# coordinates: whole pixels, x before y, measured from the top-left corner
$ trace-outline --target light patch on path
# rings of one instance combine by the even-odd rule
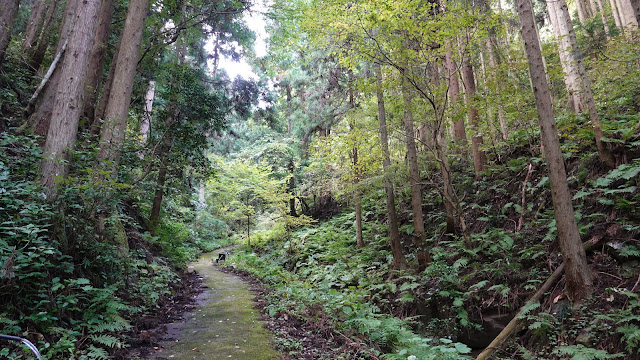
[[[203,284],[207,288],[197,297],[198,307],[181,321],[167,325],[168,340],[161,343],[161,350],[147,359],[216,359],[261,360],[276,360],[282,357],[270,346],[271,336],[264,327],[258,312],[254,308],[254,295],[250,292],[248,284],[244,283],[239,277],[218,271],[216,266],[212,265],[212,260],[225,249],[203,255],[193,266],[199,275],[203,277]]]

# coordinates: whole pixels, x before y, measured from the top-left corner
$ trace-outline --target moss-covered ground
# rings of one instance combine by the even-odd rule
[[[263,360],[280,359],[280,355],[270,346],[271,336],[264,327],[259,314],[254,308],[254,296],[246,283],[236,276],[219,271],[214,260],[219,251],[202,255],[197,263],[193,264],[194,270],[203,277],[205,289],[197,299],[199,305],[181,321],[167,325],[167,339],[163,342],[152,359],[240,359]]]

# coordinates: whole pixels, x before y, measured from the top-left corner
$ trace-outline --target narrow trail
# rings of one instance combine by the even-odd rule
[[[263,326],[258,311],[253,308],[254,296],[249,289],[249,285],[236,276],[222,272],[213,264],[217,254],[226,249],[202,255],[193,266],[196,272],[203,277],[204,290],[197,298],[198,306],[191,312],[185,315],[183,320],[167,325],[167,338],[161,342],[159,351],[146,359],[209,359],[274,360],[282,358],[270,345],[271,336]]]

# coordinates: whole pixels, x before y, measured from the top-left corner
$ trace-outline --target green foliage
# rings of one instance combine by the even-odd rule
[[[599,350],[591,348],[586,347],[582,345],[570,345],[568,346],[560,346],[556,348],[553,352],[553,354],[558,355],[566,355],[571,356],[571,359],[578,360],[586,360],[607,359],[618,358],[624,356],[624,354],[610,354],[603,350]]]

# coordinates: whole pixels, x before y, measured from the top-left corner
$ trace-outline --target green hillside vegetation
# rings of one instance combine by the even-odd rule
[[[148,334],[173,316],[195,289],[188,265],[204,253],[237,244],[222,267],[263,286],[255,301],[284,359],[636,359],[640,350],[640,16],[637,0],[517,2],[282,0],[266,6],[251,1],[95,0],[0,0],[0,333],[30,339],[47,359],[129,359],[131,347],[154,345]],[[31,359],[28,348],[0,339],[0,358]],[[256,76],[229,78],[224,59],[248,61]],[[265,20],[267,53],[259,50],[248,13]]]

